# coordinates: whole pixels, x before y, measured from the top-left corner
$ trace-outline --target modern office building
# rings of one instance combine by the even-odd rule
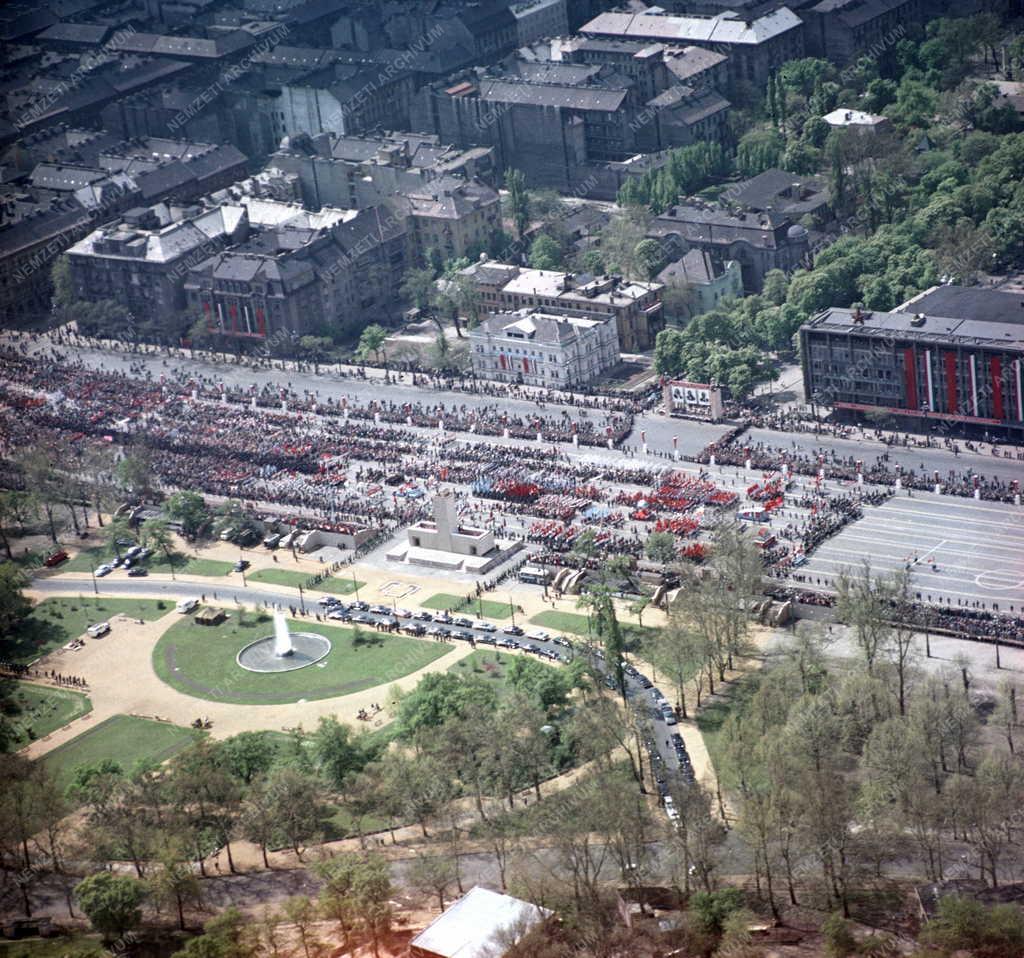
[[[806,400],[857,414],[878,410],[909,419],[941,421],[953,425],[974,426],[1017,440],[1024,439],[1024,319],[1021,296],[992,290],[937,286],[892,312],[831,308],[816,316],[799,330]]]

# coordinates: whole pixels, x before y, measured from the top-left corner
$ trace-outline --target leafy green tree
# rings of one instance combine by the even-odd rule
[[[373,757],[373,750],[365,736],[354,736],[350,727],[339,722],[336,716],[321,716],[316,730],[310,736],[313,756],[320,773],[331,788],[336,791],[342,790],[348,778],[362,769]]]
[[[563,255],[562,250],[558,242],[546,233],[540,233],[533,241],[530,247],[529,258],[529,263],[532,268],[544,270],[560,270],[563,266]]]
[[[633,258],[638,270],[644,279],[650,280],[665,266],[665,255],[661,245],[656,239],[644,239],[639,242],[634,250]]]
[[[221,749],[227,768],[234,777],[247,786],[260,776],[265,775],[273,765],[277,754],[277,749],[266,732],[246,731],[237,734],[223,741]]]
[[[509,169],[505,175],[505,184],[507,191],[507,204],[510,216],[513,222],[517,239],[521,242],[525,236],[531,220],[530,199],[526,186],[526,179],[522,171],[515,169]]]
[[[253,927],[250,917],[243,915],[235,906],[230,906],[206,922],[203,934],[189,940],[182,949],[174,954],[171,958],[255,958],[260,952],[259,932]]]
[[[356,351],[357,358],[361,361],[366,361],[370,356],[374,356],[379,362],[386,363],[386,358],[384,352],[384,347],[387,337],[387,330],[379,324],[374,323],[369,325],[362,331]]]
[[[75,894],[79,905],[94,928],[108,941],[116,938],[137,927],[141,921],[141,907],[146,897],[146,885],[137,879],[108,872],[101,872],[86,878],[75,887]]]
[[[655,532],[649,534],[644,544],[644,552],[647,558],[652,561],[667,564],[674,562],[678,557],[676,538],[671,532]]]
[[[28,585],[28,578],[18,566],[11,562],[0,563],[0,634],[11,635],[22,621],[27,617],[31,610],[31,603],[23,593]]]
[[[782,159],[784,144],[782,136],[776,130],[754,130],[744,135],[737,146],[736,163],[737,170],[742,176],[751,177],[779,165]]]
[[[174,556],[172,551],[173,537],[166,521],[158,518],[151,518],[144,521],[140,529],[141,537],[149,547],[162,553],[166,561],[173,580],[175,576],[174,565]]]
[[[700,925],[713,934],[721,934],[728,916],[744,907],[744,900],[742,891],[736,888],[725,888],[715,891],[694,893],[689,902],[689,909]]]
[[[210,520],[210,512],[202,495],[194,491],[181,490],[168,497],[165,506],[165,511],[169,518],[180,523],[183,536],[187,539],[192,540],[196,539]]]
[[[474,706],[490,709],[496,708],[497,700],[495,690],[483,680],[472,676],[464,677],[451,673],[433,673],[423,677],[412,691],[401,700],[396,721],[405,735],[413,735],[421,729],[440,726],[448,717],[461,715]]]
[[[343,947],[349,951],[354,933],[369,937],[375,958],[380,955],[380,942],[389,930],[393,916],[391,903],[392,889],[389,862],[380,855],[373,854],[363,855],[343,852],[315,866],[315,871],[324,882],[320,895],[320,906],[323,913],[337,921],[342,935]]]
[[[185,909],[189,906],[198,906],[201,901],[199,882],[190,865],[177,851],[172,845],[161,852],[157,868],[146,881],[149,896],[160,905],[174,908],[177,916],[179,929],[185,931]]]

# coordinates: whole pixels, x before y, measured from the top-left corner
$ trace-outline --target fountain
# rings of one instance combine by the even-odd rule
[[[237,654],[236,663],[248,671],[262,673],[289,672],[320,662],[330,651],[331,643],[325,636],[315,633],[290,631],[286,617],[280,609],[274,609],[273,614],[274,634],[259,639],[247,645]]]
[[[274,628],[274,655],[279,658],[288,657],[294,655],[294,648],[286,619],[280,609],[275,609],[273,614]]]

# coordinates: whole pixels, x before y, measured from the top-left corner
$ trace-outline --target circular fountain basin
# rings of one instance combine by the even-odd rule
[[[292,650],[289,655],[281,656],[275,654],[275,636],[268,636],[247,645],[239,652],[236,658],[237,664],[248,671],[262,673],[277,673],[294,671],[314,664],[324,658],[331,651],[331,642],[320,634],[304,632],[291,632],[290,636]]]

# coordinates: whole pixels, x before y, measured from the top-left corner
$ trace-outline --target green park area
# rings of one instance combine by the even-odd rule
[[[22,664],[26,664],[64,645],[83,634],[89,625],[107,620],[118,614],[134,619],[153,620],[168,612],[172,605],[165,601],[150,599],[91,597],[55,597],[44,600],[32,610],[31,614],[14,629],[11,634],[0,639],[0,658]],[[129,627],[114,623],[113,630]]]
[[[247,574],[247,581],[265,583],[295,588],[301,587],[305,590],[328,594],[349,595],[363,587],[366,583],[347,578],[329,577],[321,582],[313,584],[311,575],[304,572],[274,568],[265,568]]]
[[[444,611],[457,611],[466,615],[479,616],[489,619],[503,619],[512,617],[514,610],[510,603],[499,602],[483,599],[474,599],[470,604],[466,604],[465,597],[452,594],[439,593],[431,596],[420,603],[423,608]]]
[[[221,577],[231,573],[234,564],[225,560],[208,559],[177,552],[171,552],[170,561],[162,553],[156,552],[142,563],[152,572],[169,574],[173,566],[174,574],[181,574],[210,577]],[[82,550],[58,568],[60,572],[89,572],[104,563],[110,562],[115,556],[115,552],[110,545],[105,544],[87,548]],[[123,571],[115,571],[112,575],[124,575]]]
[[[68,785],[77,767],[113,759],[128,773],[140,762],[161,763],[186,747],[196,734],[192,730],[168,723],[126,715],[116,715],[98,724],[46,754],[42,761],[63,789]]]
[[[330,640],[332,649],[321,662],[291,672],[259,673],[244,670],[235,659],[244,647],[274,632],[269,615],[231,609],[225,622],[212,626],[199,624],[191,617],[182,617],[160,639],[153,652],[153,667],[159,677],[177,690],[197,698],[240,704],[277,704],[342,696],[394,681],[421,668],[452,650],[450,645],[382,633],[288,620],[292,632],[314,631]]]
[[[530,623],[546,628],[587,637],[589,632],[587,615],[576,613],[553,610],[545,610],[530,618]],[[640,644],[657,630],[629,623],[619,623],[625,642],[630,645]]]
[[[13,734],[12,748],[17,749],[44,737],[74,720],[90,712],[92,707],[89,698],[84,694],[67,689],[42,686],[11,680],[2,680],[0,690],[0,701],[3,705],[4,715]]]

